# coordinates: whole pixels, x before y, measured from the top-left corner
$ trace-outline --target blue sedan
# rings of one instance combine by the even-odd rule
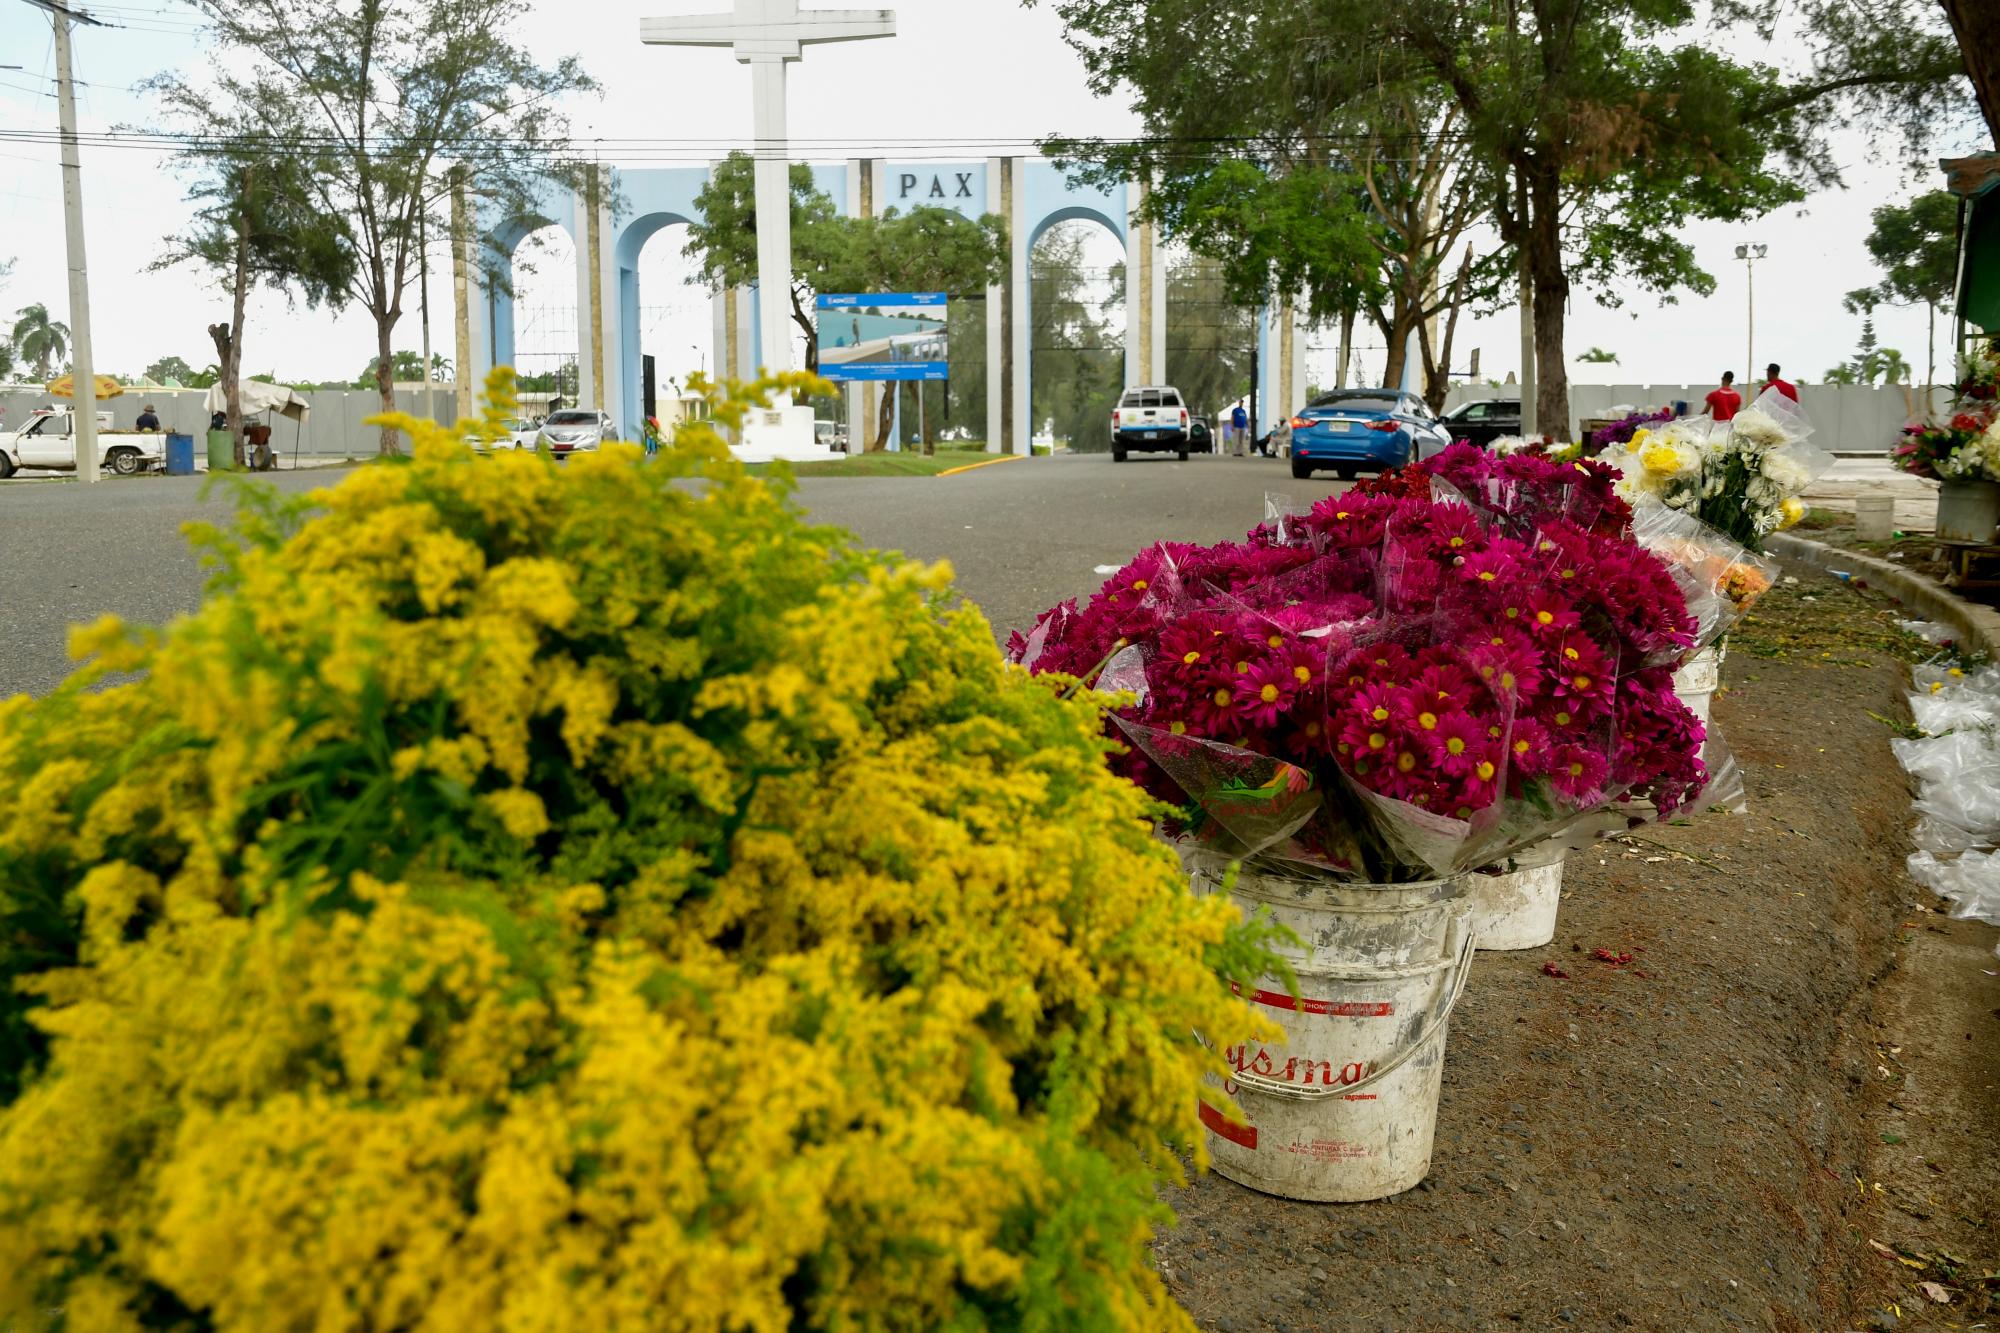
[[[1332,391],[1316,399],[1291,420],[1292,475],[1300,479],[1308,478],[1315,469],[1333,469],[1343,479],[1353,479],[1360,471],[1381,472],[1432,456],[1450,445],[1451,437],[1418,394],[1375,388]]]

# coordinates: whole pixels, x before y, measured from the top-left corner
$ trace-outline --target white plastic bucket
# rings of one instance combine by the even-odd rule
[[[1894,497],[1890,494],[1863,494],[1856,497],[1856,532],[1859,540],[1884,541],[1892,538],[1894,531]]]
[[[1476,948],[1483,950],[1515,950],[1541,947],[1553,941],[1557,924],[1567,845],[1553,839],[1519,851],[1505,866],[1468,875]]]
[[[1720,685],[1722,650],[1714,645],[1699,651],[1685,662],[1674,674],[1673,691],[1705,727],[1709,723],[1712,697]]]
[[[1246,914],[1264,906],[1303,940],[1305,948],[1287,951],[1300,989],[1296,1004],[1281,979],[1266,975],[1249,997],[1285,1028],[1286,1041],[1268,1047],[1254,1043],[1223,1052],[1234,1073],[1220,1088],[1241,1112],[1237,1122],[1205,1102],[1200,1111],[1215,1169],[1228,1179],[1275,1196],[1315,1202],[1355,1202],[1386,1197],[1414,1187],[1427,1173],[1431,1157],[1449,1017],[1468,981],[1473,944],[1468,887],[1462,878],[1389,886],[1343,883],[1327,877],[1260,874],[1244,871],[1232,889],[1232,899]],[[1221,892],[1221,871],[1196,867],[1192,878],[1196,893]]]

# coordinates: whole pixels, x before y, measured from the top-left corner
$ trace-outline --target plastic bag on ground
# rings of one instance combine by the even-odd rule
[[[1909,699],[1912,715],[1926,736],[1891,741],[1892,752],[1918,784],[1913,839],[1919,848],[1907,861],[1911,876],[1953,903],[1949,914],[2000,926],[2000,803],[2000,668],[1988,667],[1968,672],[1949,665],[1927,664],[1913,671],[1916,688]]]

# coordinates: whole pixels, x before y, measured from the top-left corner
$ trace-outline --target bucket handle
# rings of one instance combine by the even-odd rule
[[[1453,922],[1453,929],[1463,936],[1457,952],[1456,967],[1449,995],[1441,1011],[1432,1018],[1412,1041],[1387,1062],[1352,1084],[1307,1087],[1281,1082],[1248,1072],[1231,1073],[1227,1078],[1241,1087],[1274,1096],[1309,1101],[1355,1094],[1394,1073],[1426,1046],[1444,1027],[1464,992],[1469,980],[1471,959],[1476,941],[1476,932],[1464,918]]]

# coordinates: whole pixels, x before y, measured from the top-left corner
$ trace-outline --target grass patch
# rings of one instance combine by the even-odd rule
[[[1898,627],[1896,621],[1911,615],[1859,584],[1827,578],[1815,578],[1794,583],[1779,582],[1729,634],[1730,651],[1761,658],[1828,666],[1867,667],[1892,662],[1915,664],[1938,657],[1939,647]]]
[[[1799,530],[1812,531],[1821,531],[1852,523],[1852,517],[1839,511],[1813,507],[1808,509],[1805,515],[1794,527]]]
[[[943,471],[1002,456],[986,454],[983,450],[940,449],[932,456],[909,452],[882,452],[858,454],[836,459],[790,464],[797,477],[883,477],[934,476]],[[759,464],[748,468],[754,474],[768,474],[775,465]]]

